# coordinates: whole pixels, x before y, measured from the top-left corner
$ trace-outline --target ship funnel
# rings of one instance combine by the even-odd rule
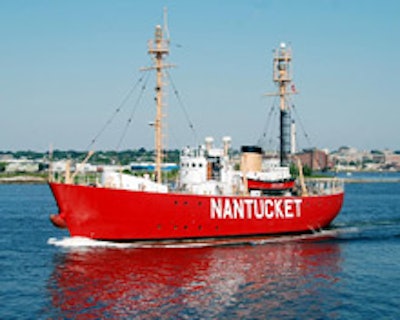
[[[242,154],[241,157],[241,161],[240,168],[244,175],[248,172],[260,172],[262,167],[262,148],[257,146],[242,146],[241,149]]]

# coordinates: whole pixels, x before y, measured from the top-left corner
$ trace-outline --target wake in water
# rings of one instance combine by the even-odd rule
[[[48,244],[59,247],[75,250],[87,250],[91,248],[114,248],[119,249],[142,248],[195,248],[210,247],[233,246],[252,245],[252,246],[277,243],[312,241],[325,241],[335,239],[346,233],[358,233],[358,228],[338,228],[336,229],[322,230],[314,232],[310,234],[275,236],[242,237],[240,238],[219,238],[183,240],[170,240],[150,241],[120,242],[116,242],[95,240],[83,237],[65,237],[61,239],[53,238],[48,239]]]
[[[331,230],[341,230],[354,231],[352,232],[339,232],[338,239],[342,241],[345,240],[360,240],[358,241],[366,240],[375,241],[382,240],[400,238],[400,219],[397,218],[393,219],[369,220],[351,221],[345,223],[335,223]]]

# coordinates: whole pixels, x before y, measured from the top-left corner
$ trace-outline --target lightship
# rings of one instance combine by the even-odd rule
[[[336,178],[313,181],[304,179],[299,162],[300,176],[296,179],[290,175],[289,165],[295,158],[290,153],[290,111],[286,100],[292,79],[291,72],[291,49],[283,44],[274,52],[273,79],[277,85],[280,102],[280,157],[278,165],[266,161],[261,147],[252,145],[241,147],[240,169],[236,168],[231,155],[231,137],[223,137],[223,147],[217,149],[212,138],[206,138],[204,145],[196,148],[184,148],[180,157],[179,181],[173,189],[162,180],[163,128],[163,103],[165,69],[170,66],[164,61],[169,52],[169,43],[161,26],[156,26],[154,39],[149,42],[148,52],[154,59],[153,69],[156,73],[156,118],[154,122],[155,134],[155,180],[148,176],[138,177],[111,171],[104,171],[100,182],[95,185],[89,185],[76,182],[74,176],[67,170],[63,181],[57,181],[49,174],[49,184],[60,212],[49,217],[56,227],[67,228],[71,236],[78,236],[111,241],[176,240],[254,236],[311,232],[327,227],[340,212],[344,196],[343,183]]]

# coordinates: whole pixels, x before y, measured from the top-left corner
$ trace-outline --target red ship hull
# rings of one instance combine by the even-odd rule
[[[160,193],[123,190],[57,183],[49,183],[50,187],[55,197],[59,210],[59,220],[64,220],[71,236],[81,236],[94,239],[119,241],[142,240],[187,239],[241,236],[308,232],[328,226],[338,214],[342,206],[344,196],[343,192],[335,194],[301,197],[253,197],[231,196],[213,196],[170,193]]]

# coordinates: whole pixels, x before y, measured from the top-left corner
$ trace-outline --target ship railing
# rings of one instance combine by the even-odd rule
[[[101,185],[100,180],[101,182],[101,173],[80,173],[76,175],[73,179],[66,179],[65,175],[61,173],[55,173],[50,181],[60,183],[65,183],[78,185],[93,186],[99,186]]]
[[[327,195],[340,193],[344,191],[344,181],[343,179],[335,178],[309,178],[305,179],[305,184],[308,195],[318,195],[323,194]]]

